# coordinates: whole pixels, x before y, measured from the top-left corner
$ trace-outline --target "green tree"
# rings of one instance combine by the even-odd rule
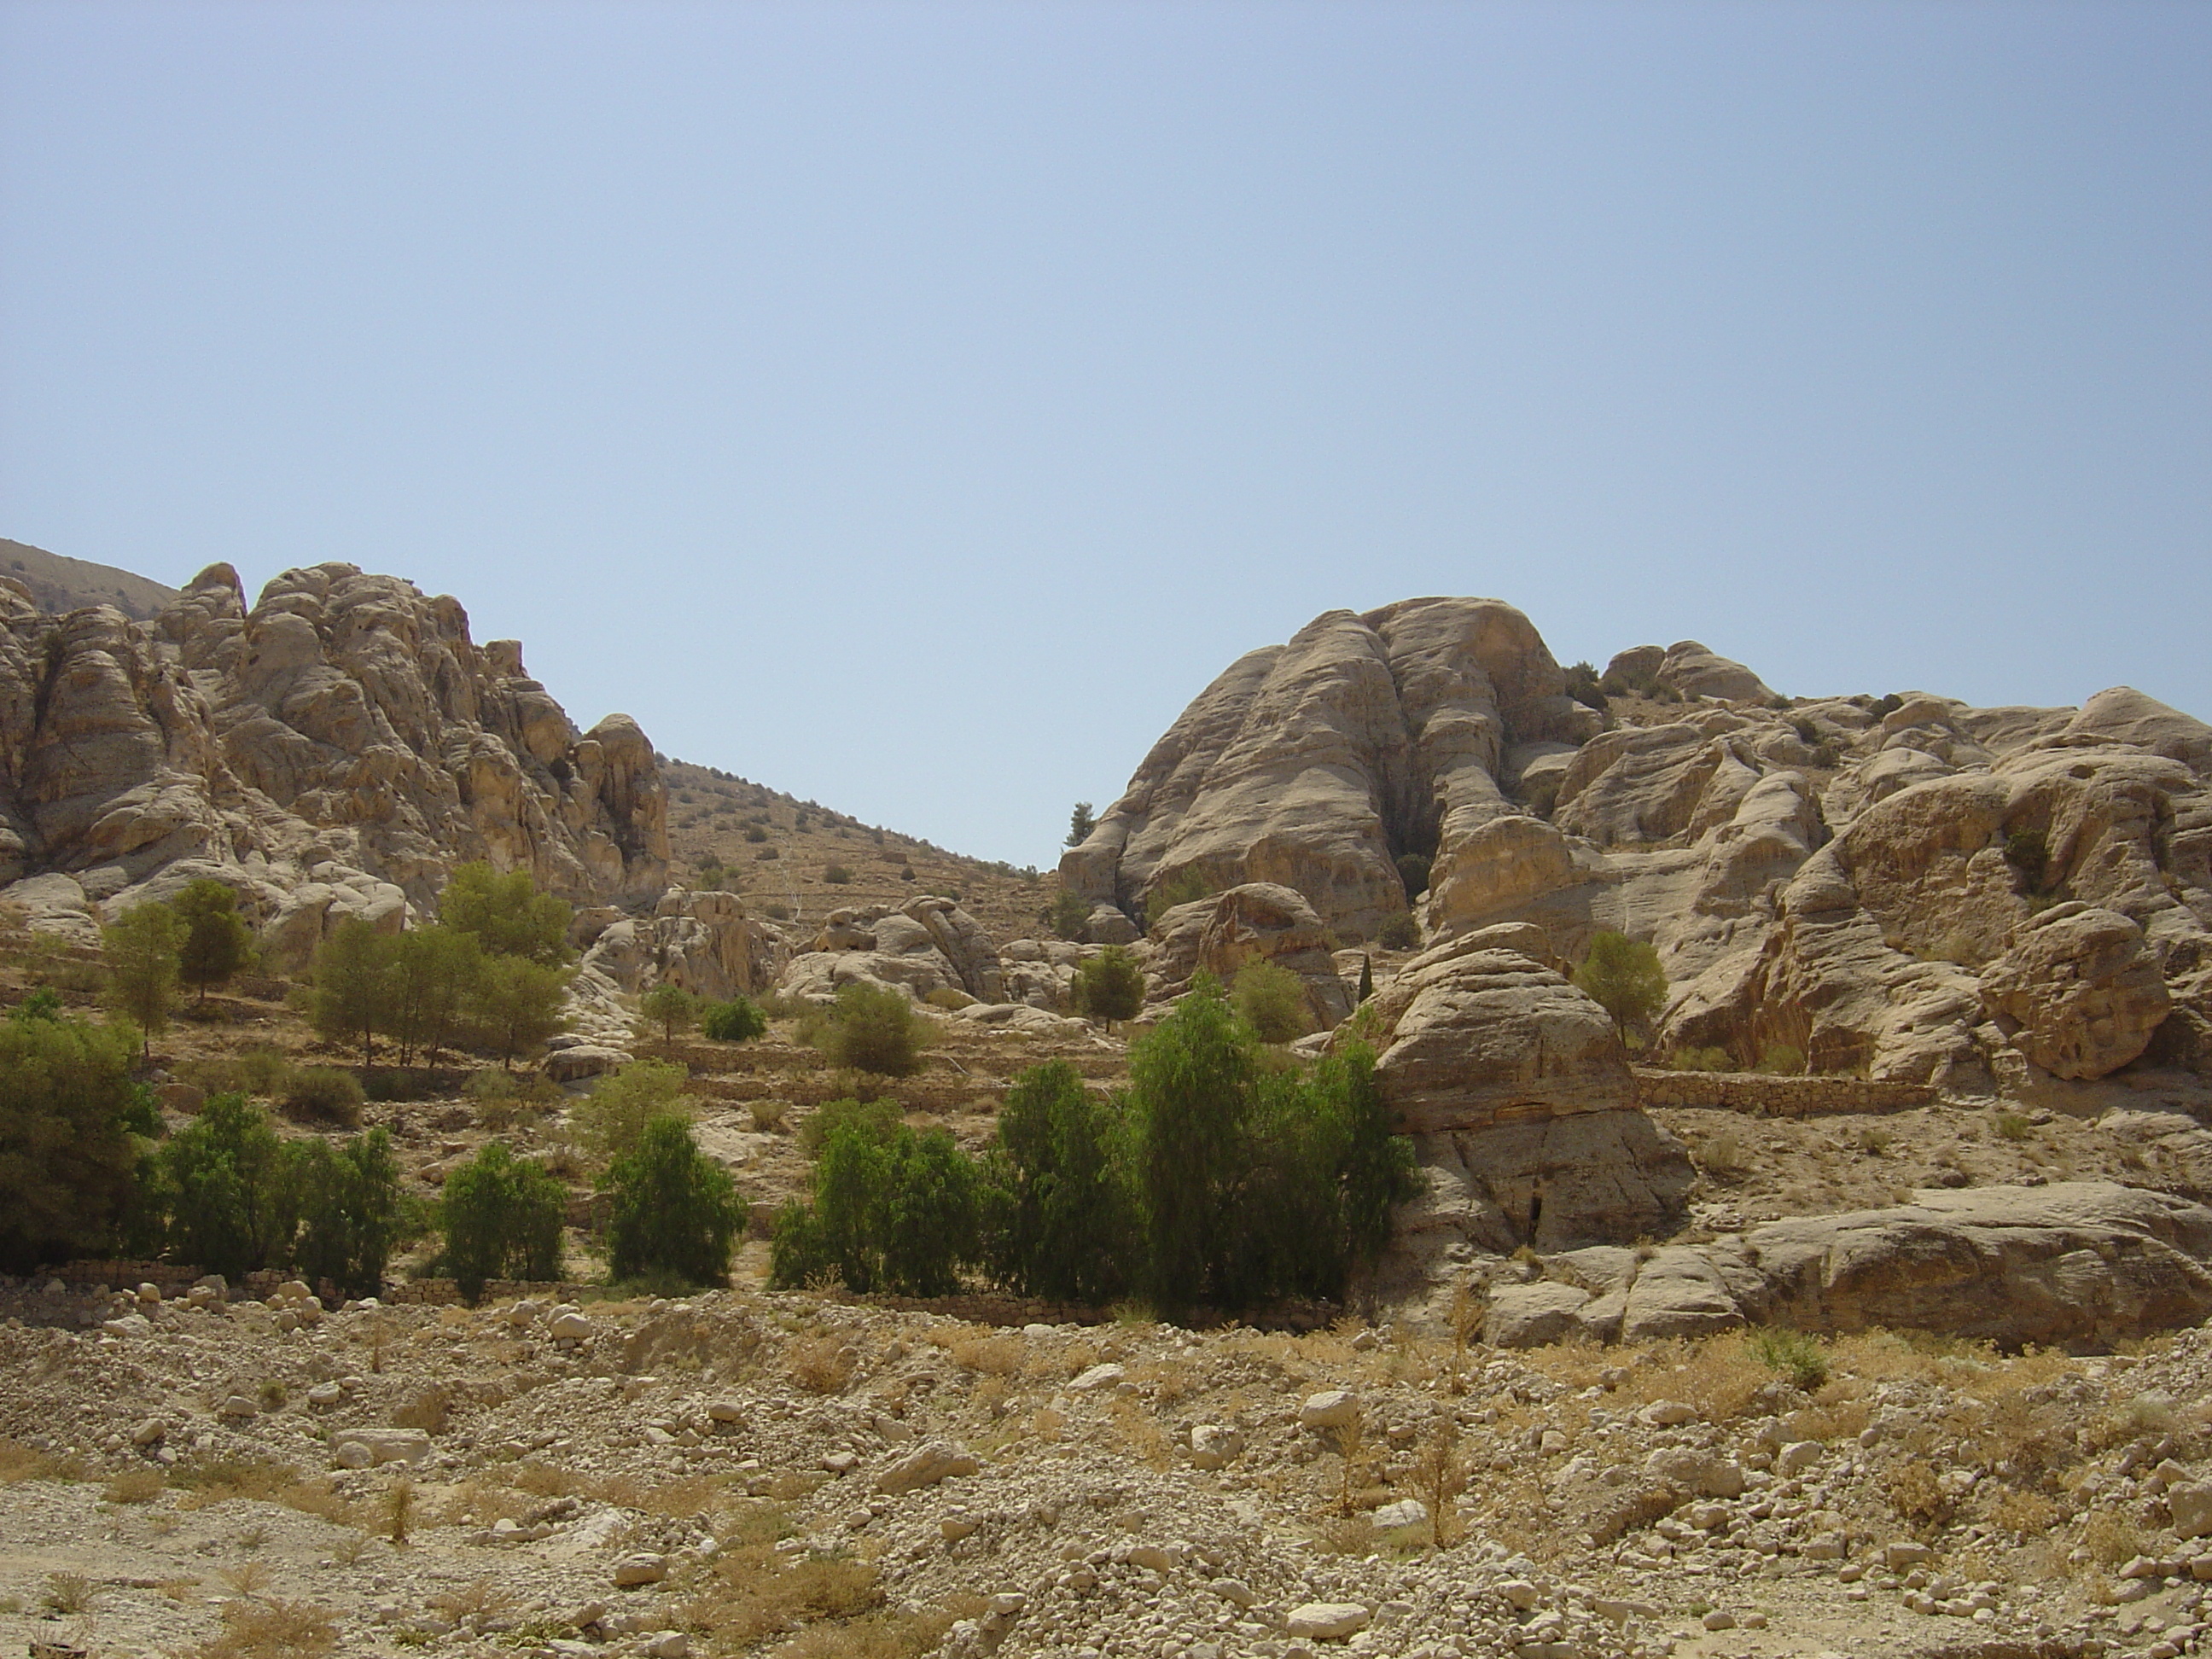
[[[708,1004],[702,1014],[701,1023],[703,1035],[712,1042],[735,1043],[755,1040],[765,1035],[769,1026],[765,1011],[750,999],[741,994],[728,1000]]]
[[[1398,857],[1394,863],[1409,901],[1417,898],[1430,888],[1433,861],[1431,855],[1418,852],[1408,852]]]
[[[1217,889],[1202,871],[1195,866],[1186,866],[1161,879],[1146,898],[1146,927],[1156,927],[1169,910],[1212,896]]]
[[[300,1224],[292,1249],[293,1265],[311,1282],[332,1281],[347,1297],[365,1297],[380,1295],[391,1253],[412,1231],[413,1209],[407,1202],[388,1132],[378,1127],[335,1146],[322,1137],[310,1137],[287,1146],[284,1176]]]
[[[983,1162],[983,1208],[987,1255],[996,1280],[1021,1295],[1103,1305],[1127,1291],[1136,1227],[1121,1156],[1119,1110],[1086,1088],[1080,1074],[1066,1061],[1051,1061],[1017,1077],[1000,1112],[995,1143]]]
[[[236,893],[221,882],[204,878],[190,882],[171,903],[185,925],[185,933],[179,953],[181,981],[197,988],[203,1003],[210,988],[224,983],[249,963],[254,949],[252,931],[238,911]]]
[[[126,1024],[94,1025],[65,1018],[35,995],[0,1024],[0,1264],[26,1271],[39,1261],[103,1249],[133,1200],[145,1138],[158,1132],[160,1118],[131,1075],[140,1048],[137,1034]]]
[[[170,1139],[157,1156],[160,1190],[167,1214],[167,1245],[176,1258],[233,1279],[288,1259],[297,1207],[286,1186],[283,1146],[264,1113],[236,1093],[211,1095],[193,1122]]]
[[[485,957],[466,1003],[466,1012],[483,1045],[501,1058],[503,1067],[511,1070],[514,1060],[567,1028],[566,1000],[573,969],[510,955]]]
[[[1607,1011],[1624,1036],[1641,1042],[1648,1035],[1650,1023],[1665,1006],[1668,982],[1656,949],[1649,943],[1632,940],[1619,933],[1601,930],[1594,936],[1582,963],[1575,970],[1572,981]]]
[[[1248,963],[1236,975],[1232,997],[1237,1012],[1265,1042],[1283,1044],[1307,1033],[1311,1026],[1304,985],[1297,975],[1275,963],[1262,960]]]
[[[850,981],[841,988],[815,1042],[832,1064],[887,1077],[907,1078],[921,1068],[921,1038],[909,999],[896,988]]]
[[[150,1058],[150,1037],[166,1029],[180,974],[180,953],[187,933],[185,920],[167,904],[150,902],[136,906],[102,930],[102,957],[107,976],[104,996],[109,1006],[134,1022],[144,1036],[144,1054]]]
[[[1146,1276],[1157,1305],[1170,1309],[1220,1298],[1230,1287],[1229,1255],[1239,1220],[1231,1209],[1246,1152],[1245,1132],[1257,1085],[1258,1070],[1251,1034],[1237,1022],[1217,981],[1203,972],[1168,1017],[1130,1048],[1131,1101],[1134,1140],[1133,1171],[1151,1249]]]
[[[745,1214],[729,1174],[697,1149],[687,1121],[664,1115],[647,1124],[635,1147],[610,1167],[605,1186],[610,1202],[608,1237],[610,1276],[616,1280],[670,1274],[696,1285],[724,1285],[727,1280],[732,1240]]]
[[[436,1224],[446,1239],[440,1262],[471,1304],[481,1297],[485,1282],[495,1278],[540,1281],[558,1279],[562,1269],[562,1231],[567,1194],[560,1182],[535,1161],[514,1158],[505,1144],[494,1139],[448,1176],[435,1212]]]
[[[1079,846],[1089,838],[1097,826],[1091,802],[1078,801],[1071,812],[1069,832],[1064,844],[1071,848]]]
[[[655,985],[641,998],[640,1012],[646,1020],[661,1027],[663,1046],[672,1046],[678,1030],[688,1030],[699,1022],[701,1009],[700,1000],[688,990],[665,980]]]
[[[1127,951],[1119,946],[1108,946],[1084,962],[1078,969],[1072,993],[1075,1010],[1085,1017],[1103,1022],[1109,1030],[1115,1022],[1134,1018],[1143,1006],[1146,987],[1142,968]]]
[[[424,1052],[427,1063],[434,1067],[440,1050],[452,1042],[485,975],[485,959],[476,936],[449,926],[434,925],[404,932],[390,942],[387,991],[380,1026],[398,1047],[400,1065],[410,1065],[418,1050]]]
[[[572,957],[566,940],[574,910],[563,901],[538,890],[527,871],[496,873],[487,862],[475,861],[455,867],[439,898],[440,916],[447,925],[474,936],[486,955],[519,957],[547,966],[565,965]]]
[[[1063,889],[1056,893],[1043,918],[1055,937],[1080,944],[1087,936],[1088,923],[1092,906],[1072,890]]]
[[[395,962],[398,951],[397,936],[382,933],[360,918],[346,918],[331,931],[317,949],[311,967],[310,1020],[319,1036],[331,1042],[360,1042],[364,1066],[374,1063],[374,1037],[391,1025],[395,996]]]
[[[787,1288],[834,1276],[855,1292],[882,1291],[921,1297],[951,1295],[960,1288],[960,1270],[981,1257],[978,1174],[975,1164],[942,1129],[919,1134],[902,1123],[884,1135],[861,1122],[842,1122],[830,1130],[814,1168],[811,1206],[793,1200],[779,1213],[771,1253],[772,1281]]]
[[[689,1117],[691,1108],[683,1091],[690,1079],[686,1067],[660,1060],[636,1060],[599,1080],[587,1097],[572,1109],[571,1119],[580,1143],[595,1161],[604,1165],[623,1158],[638,1145],[648,1123],[663,1116]]]

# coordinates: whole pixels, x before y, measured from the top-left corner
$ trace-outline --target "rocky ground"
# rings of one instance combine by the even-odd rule
[[[1761,1356],[1750,1338],[1498,1354],[1350,1322],[1304,1337],[1138,1323],[1006,1328],[743,1289],[672,1301],[314,1310],[295,1292],[264,1303],[60,1295],[26,1284],[9,1300],[55,1323],[0,1328],[0,1639],[90,1653],[690,1653],[1218,1656],[1687,1656],[2190,1652],[2212,1559],[2212,1487],[2202,1484],[2212,1337],[2191,1329],[2110,1358],[2019,1355],[1877,1334]]]

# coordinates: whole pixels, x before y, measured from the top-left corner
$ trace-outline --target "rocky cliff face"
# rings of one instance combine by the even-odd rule
[[[1675,988],[1662,1035],[1667,1042],[1722,1047],[1748,1065],[1773,1042],[1800,1047],[1816,1067],[1913,1081],[2022,1088],[2041,1078],[2095,1079],[2142,1059],[2212,1070],[2212,727],[2123,687],[2074,708],[1978,708],[1934,696],[1787,700],[1695,641],[1621,653],[1607,675],[1649,690],[1605,714],[1566,698],[1563,673],[1526,617],[1496,600],[1422,599],[1365,614],[1327,613],[1287,643],[1247,655],[1202,693],[1153,750],[1091,838],[1062,859],[1062,879],[1087,897],[1138,913],[1149,895],[1191,875],[1216,890],[1263,881],[1296,890],[1339,937],[1368,938],[1391,915],[1413,909],[1431,944],[1503,922],[1534,922],[1570,957],[1601,927],[1654,942]],[[1406,852],[1433,855],[1427,891],[1407,893],[1395,862]]]
[[[665,799],[651,744],[628,716],[613,715],[582,733],[525,669],[515,641],[471,642],[465,612],[453,598],[427,598],[408,583],[335,563],[283,573],[249,611],[233,569],[214,565],[143,625],[106,605],[45,616],[20,584],[0,579],[0,880],[19,884],[2,890],[65,932],[103,902],[112,909],[209,874],[234,885],[286,957],[304,955],[331,914],[361,914],[396,927],[410,906],[428,907],[453,865],[474,858],[528,871],[544,887],[580,903],[657,896],[666,884]]]

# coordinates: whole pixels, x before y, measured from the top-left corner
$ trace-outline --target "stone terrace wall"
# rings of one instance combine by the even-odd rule
[[[1937,1098],[1931,1085],[1827,1076],[1791,1076],[1737,1073],[1681,1072],[1647,1067],[1633,1067],[1639,1103],[1645,1107],[1687,1107],[1730,1110],[1753,1115],[1785,1117],[1885,1113],[1929,1105]]]

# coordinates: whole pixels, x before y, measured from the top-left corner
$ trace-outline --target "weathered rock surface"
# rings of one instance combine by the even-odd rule
[[[1218,889],[1259,879],[1296,889],[1332,933],[1368,936],[1407,898],[1391,866],[1401,853],[1433,852],[1426,896],[1410,896],[1431,943],[1516,921],[1537,924],[1570,959],[1602,927],[1654,943],[1674,989],[1660,1036],[1666,1046],[1721,1047],[1746,1066],[1778,1043],[1799,1048],[1814,1068],[1978,1091],[2104,1076],[2144,1056],[2212,1074],[2212,727],[2126,687],[2100,692],[2078,709],[1973,707],[1924,692],[1779,702],[1756,674],[1692,641],[1621,653],[1607,672],[1682,699],[1624,722],[1566,702],[1558,666],[1525,617],[1492,600],[1421,599],[1368,613],[1329,612],[1282,646],[1244,657],[1190,706],[1061,872],[1079,892],[1135,914],[1149,892],[1188,871]],[[2052,921],[2064,931],[2036,942],[2036,922],[2073,903],[2120,917],[2141,932],[2135,953],[2118,924]]]
[[[72,876],[107,914],[179,884],[172,872],[186,863],[232,885],[286,966],[309,951],[334,913],[385,917],[395,891],[402,906],[427,911],[452,865],[474,857],[528,872],[545,888],[577,902],[658,894],[666,872],[665,802],[651,744],[625,715],[580,734],[523,665],[514,641],[475,645],[459,604],[348,565],[324,564],[278,575],[249,612],[230,567],[212,566],[148,623],[105,606],[44,616],[20,586],[0,581],[0,881],[52,872]]]
[[[1352,1012],[1352,999],[1330,951],[1327,931],[1312,908],[1297,890],[1271,883],[1246,883],[1210,897],[1167,910],[1149,936],[1154,947],[1146,963],[1148,997],[1158,1002],[1182,995],[1200,971],[1208,972],[1226,986],[1247,965],[1265,962],[1296,975],[1305,987],[1309,1030],[1331,1029]]]
[[[809,949],[793,957],[781,969],[779,988],[783,995],[824,1005],[848,981],[899,988],[917,1000],[947,988],[992,1005],[1009,1000],[1006,972],[999,951],[974,919],[947,898],[923,895],[895,910],[879,905],[844,908],[830,913]],[[1030,975],[1024,978],[1024,993],[1033,994],[1042,987],[1046,975]]]

